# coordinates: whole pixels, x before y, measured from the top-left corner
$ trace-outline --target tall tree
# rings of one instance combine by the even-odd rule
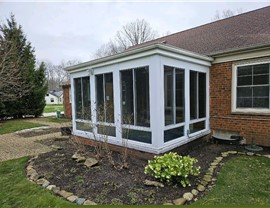
[[[217,10],[215,15],[213,19],[212,20],[214,21],[227,18],[243,13],[243,11],[240,7],[240,9],[238,9],[234,11],[229,9],[225,9],[221,12]]]
[[[0,33],[2,45],[6,47],[1,48],[1,53],[3,58],[0,58],[0,63],[2,63],[0,70],[3,76],[0,78],[7,81],[1,88],[3,93],[0,102],[1,102],[0,109],[0,117],[6,116],[21,117],[24,115],[36,115],[35,111],[37,110],[36,108],[44,98],[36,99],[34,101],[32,96],[36,94],[36,91],[43,87],[45,87],[35,83],[42,70],[36,70],[35,67],[36,62],[35,59],[34,50],[31,45],[31,44],[26,38],[21,26],[17,24],[14,15],[11,15],[10,19],[7,19],[7,23],[0,26]]]
[[[158,36],[156,31],[152,29],[150,25],[146,20],[142,19],[137,19],[134,21],[130,22],[123,26],[121,30],[117,31],[117,32],[114,38],[107,43],[102,45],[96,52],[94,56],[96,57],[94,58],[100,58],[106,56],[115,54],[123,51],[132,46],[146,42],[156,38]]]

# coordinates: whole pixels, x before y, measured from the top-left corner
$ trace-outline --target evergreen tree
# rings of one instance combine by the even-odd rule
[[[2,89],[2,91],[7,95],[11,95],[13,96],[5,97],[0,95],[1,100],[0,111],[0,118],[4,116],[22,117],[24,115],[34,115],[36,116],[41,115],[44,107],[44,99],[47,88],[47,84],[45,78],[45,67],[42,63],[36,71],[35,67],[36,61],[35,59],[34,50],[29,41],[27,41],[26,36],[23,31],[21,26],[17,24],[14,15],[11,15],[10,19],[7,19],[7,24],[0,25],[0,39],[6,47],[0,54],[6,54],[2,57],[10,57],[7,59],[0,59],[0,71],[4,71],[2,78],[6,79],[10,77],[14,77],[13,83],[6,84]],[[1,60],[4,60],[4,66],[6,67],[2,67]],[[13,54],[6,55],[10,50]],[[15,71],[15,74],[10,72]],[[0,86],[1,91],[1,85]]]

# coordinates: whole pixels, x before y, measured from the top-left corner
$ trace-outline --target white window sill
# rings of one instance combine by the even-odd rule
[[[236,109],[232,111],[232,114],[238,114],[253,115],[270,115],[270,109],[257,109],[247,108],[239,109],[241,108],[237,109]]]

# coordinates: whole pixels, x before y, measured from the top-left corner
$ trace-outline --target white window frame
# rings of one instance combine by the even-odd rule
[[[266,61],[257,61],[245,63],[234,63],[232,66],[232,86],[231,93],[232,91],[231,98],[231,112],[237,114],[270,114],[270,89],[269,92],[269,107],[268,109],[264,108],[237,108],[237,68],[243,66],[255,65],[262,64],[270,64],[270,60]],[[269,74],[269,83],[270,81],[270,72]]]

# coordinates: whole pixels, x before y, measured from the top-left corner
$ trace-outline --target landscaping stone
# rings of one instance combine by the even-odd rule
[[[187,200],[184,198],[180,198],[173,200],[173,203],[176,205],[181,205],[185,204]]]
[[[191,201],[193,198],[194,197],[192,193],[188,192],[187,192],[183,194],[183,199],[184,197],[187,201]]]
[[[224,157],[219,156],[221,157],[216,157],[216,161],[217,160],[221,161],[223,158]]]
[[[197,186],[197,190],[201,192],[205,191],[205,186],[204,186],[200,184]]]
[[[54,149],[58,150],[62,150],[64,148],[59,146],[55,145],[50,146]]]
[[[84,205],[98,205],[96,203],[90,200],[86,200],[83,204]]]
[[[39,177],[40,176],[36,173],[38,172],[34,172],[32,175],[31,173],[30,180],[36,181]]]
[[[252,152],[247,152],[246,154],[249,156],[253,156],[255,154]]]
[[[87,200],[84,198],[77,198],[75,201],[76,204],[81,205]]]
[[[27,176],[30,176],[35,173],[37,174],[36,170],[34,170],[33,168],[27,171]]]
[[[76,152],[76,153],[72,155],[72,159],[76,160],[77,159],[81,156]]]
[[[225,153],[221,153],[222,157],[227,157],[228,155],[228,153],[223,152]]]
[[[26,169],[27,171],[31,171],[29,170],[33,169],[33,165],[28,165]]]
[[[94,165],[98,164],[98,161],[96,159],[92,158],[87,158],[84,163],[85,166],[89,168],[90,167],[94,166]]]
[[[164,187],[165,186],[161,183],[156,181],[147,180],[147,178],[144,182],[145,185],[150,186],[160,187]]]
[[[237,151],[227,151],[228,154],[237,154]]]
[[[67,200],[71,202],[75,202],[76,199],[78,199],[78,196],[72,195],[68,197]]]
[[[60,192],[60,188],[58,187],[52,187],[52,191],[56,194],[58,194]]]
[[[216,166],[220,163],[214,162],[213,162],[209,165],[214,166]]]
[[[194,189],[190,192],[195,196],[197,196],[199,192],[197,191],[199,190]]]
[[[54,185],[49,185],[45,188],[51,191],[55,188],[57,187]]]
[[[209,182],[202,180],[200,183],[204,186],[206,186]]]
[[[270,155],[264,155],[262,156],[266,157],[270,159]]]
[[[62,190],[58,192],[59,195],[65,198],[67,198],[72,195],[73,195],[73,193],[65,191],[66,190]]]
[[[45,187],[49,186],[50,182],[46,180],[45,180],[42,186],[43,188],[47,188]]]
[[[238,152],[239,155],[245,155],[247,153],[242,152]]]
[[[76,160],[76,162],[81,163],[86,161],[86,158],[83,156],[79,156]]]
[[[212,176],[208,175],[205,175],[203,178],[204,181],[209,182],[212,180]]]
[[[45,187],[49,186],[50,182],[43,178],[39,179],[36,181],[37,184],[42,186],[43,188],[47,188]]]

